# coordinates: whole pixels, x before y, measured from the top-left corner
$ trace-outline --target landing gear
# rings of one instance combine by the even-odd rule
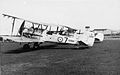
[[[39,48],[39,43],[37,42],[35,42],[33,46],[34,49]]]
[[[32,43],[28,43],[23,45],[23,49],[28,49],[32,48],[35,49],[39,48],[40,43],[36,42],[30,42]]]
[[[78,44],[75,45],[76,50],[77,49],[82,49],[90,47],[88,46],[84,43],[80,41],[79,40]]]
[[[74,46],[77,50],[78,49],[80,48],[80,44],[79,46],[78,44]]]
[[[29,44],[25,44],[24,46],[23,44],[23,49],[30,49],[30,45]]]
[[[78,43],[74,45],[75,50],[76,49],[79,49],[80,47],[79,41]]]

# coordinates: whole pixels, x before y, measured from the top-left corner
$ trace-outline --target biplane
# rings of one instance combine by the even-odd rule
[[[58,25],[57,30],[53,31],[49,30],[50,31],[46,30],[46,35],[43,37],[47,40],[44,40],[48,42],[53,42],[61,44],[71,44],[78,48],[82,46],[90,47],[93,46],[94,42],[94,37],[93,33],[89,32],[81,33],[80,30],[75,29],[65,26],[61,26],[61,27],[59,30],[60,25],[59,27]]]
[[[38,48],[41,44],[45,42],[49,42],[54,43],[58,45],[61,44],[71,44],[77,47],[78,48],[82,46],[80,45],[83,45],[89,47],[93,46],[94,42],[94,38],[93,34],[94,33],[88,32],[81,33],[80,30],[78,30],[71,28],[67,26],[59,25],[53,25],[45,23],[38,23],[27,20],[20,18],[4,14],[1,14],[5,17],[9,17],[13,19],[12,27],[11,35],[9,36],[0,36],[0,38],[4,41],[21,42],[19,43],[24,42],[28,42],[22,46],[24,47],[22,48]],[[23,21],[18,31],[18,35],[14,36],[12,34],[13,33],[16,19],[21,20]],[[27,25],[24,23],[28,22],[32,24],[32,26],[28,27],[24,26]]]

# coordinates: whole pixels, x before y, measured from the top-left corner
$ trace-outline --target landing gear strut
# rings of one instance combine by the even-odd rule
[[[39,43],[37,42],[35,42],[33,46],[34,49],[39,48]]]
[[[32,43],[28,43],[23,45],[23,49],[28,49],[32,48],[35,49],[39,48],[40,43],[36,42]]]
[[[23,49],[30,49],[30,45],[29,44],[25,44],[24,46],[23,44]]]

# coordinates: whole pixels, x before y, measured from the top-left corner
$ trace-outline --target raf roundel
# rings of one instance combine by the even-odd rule
[[[58,37],[57,41],[58,39],[58,42],[62,42],[63,40],[63,38],[62,37]]]

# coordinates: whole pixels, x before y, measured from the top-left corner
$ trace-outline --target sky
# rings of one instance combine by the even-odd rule
[[[42,22],[52,24],[61,25],[65,25],[73,28],[80,29],[84,28],[85,26],[89,26],[94,29],[97,28],[105,28],[115,30],[119,30],[120,28],[120,0],[0,0],[0,14],[7,14],[12,15],[29,20],[36,22]],[[2,16],[0,16],[0,34],[10,34],[11,30],[12,26],[11,28],[12,21],[9,17],[9,19]],[[14,33],[16,34],[20,25],[20,24],[22,21],[17,23],[14,29]]]

